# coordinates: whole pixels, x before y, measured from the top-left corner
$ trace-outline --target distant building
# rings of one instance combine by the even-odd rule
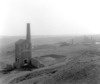
[[[84,36],[83,41],[82,43],[85,44],[95,44],[95,40],[91,37],[87,36]]]
[[[39,68],[37,67],[41,67],[42,63],[41,65],[37,60],[32,58],[32,54],[31,49],[32,51],[31,44],[31,40],[30,27],[30,23],[27,23],[27,32],[26,39],[21,39],[15,43],[15,67],[17,68],[21,68],[26,67],[32,65],[34,65],[32,66]]]

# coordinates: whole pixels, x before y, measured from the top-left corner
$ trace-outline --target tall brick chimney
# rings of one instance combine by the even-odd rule
[[[26,39],[30,44],[31,40],[31,36],[30,27],[30,23],[27,23],[27,34]]]

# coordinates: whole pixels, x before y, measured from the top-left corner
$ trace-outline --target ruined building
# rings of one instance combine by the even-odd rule
[[[27,23],[27,32],[26,39],[21,39],[15,43],[15,63],[14,64],[17,69],[21,68],[25,67],[23,68],[30,66],[30,65],[36,68],[42,67],[43,65],[38,62],[40,61],[36,61],[38,60],[32,58],[32,53],[31,40],[31,36],[30,27],[30,23]]]

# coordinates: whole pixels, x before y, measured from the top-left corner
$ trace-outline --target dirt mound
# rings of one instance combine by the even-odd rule
[[[50,54],[51,55],[46,55],[39,57],[42,58],[51,57],[57,59],[65,58],[67,56],[62,55]]]
[[[41,61],[41,64],[42,62],[45,66],[49,66],[59,63],[66,61],[66,58],[67,56],[62,55],[50,54],[48,55],[41,56],[36,58],[37,59],[40,61]]]
[[[72,66],[68,67],[70,68],[65,67],[67,68],[58,72],[52,76],[50,77],[41,84],[99,84],[100,77],[99,79],[100,71],[100,66],[98,65],[97,65],[90,63],[81,63],[78,62]]]

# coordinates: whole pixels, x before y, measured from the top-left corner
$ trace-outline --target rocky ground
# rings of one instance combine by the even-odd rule
[[[58,56],[57,53],[53,54],[46,55],[39,57],[35,58],[37,59],[43,63],[43,64],[47,66],[39,69],[35,69],[31,71],[14,71],[10,73],[5,75],[1,75],[0,78],[0,84],[99,84],[100,82],[100,52],[98,47],[95,48],[94,45],[92,48],[91,46],[88,48],[82,48],[83,46],[78,48],[78,46],[73,46],[75,47],[70,46],[72,47],[65,47],[55,50],[55,52],[58,52]],[[59,53],[58,51],[59,49]],[[62,54],[63,53],[65,54]],[[60,55],[61,54],[63,55]]]
[[[37,70],[21,72],[15,72],[6,76],[7,77],[2,78],[3,80],[2,84],[99,84],[100,76],[100,57],[98,55],[92,56],[94,54],[90,54],[88,53],[86,57],[86,55],[84,56],[78,56],[74,58],[69,61],[64,62],[62,63],[56,64],[52,66],[42,68]]]

